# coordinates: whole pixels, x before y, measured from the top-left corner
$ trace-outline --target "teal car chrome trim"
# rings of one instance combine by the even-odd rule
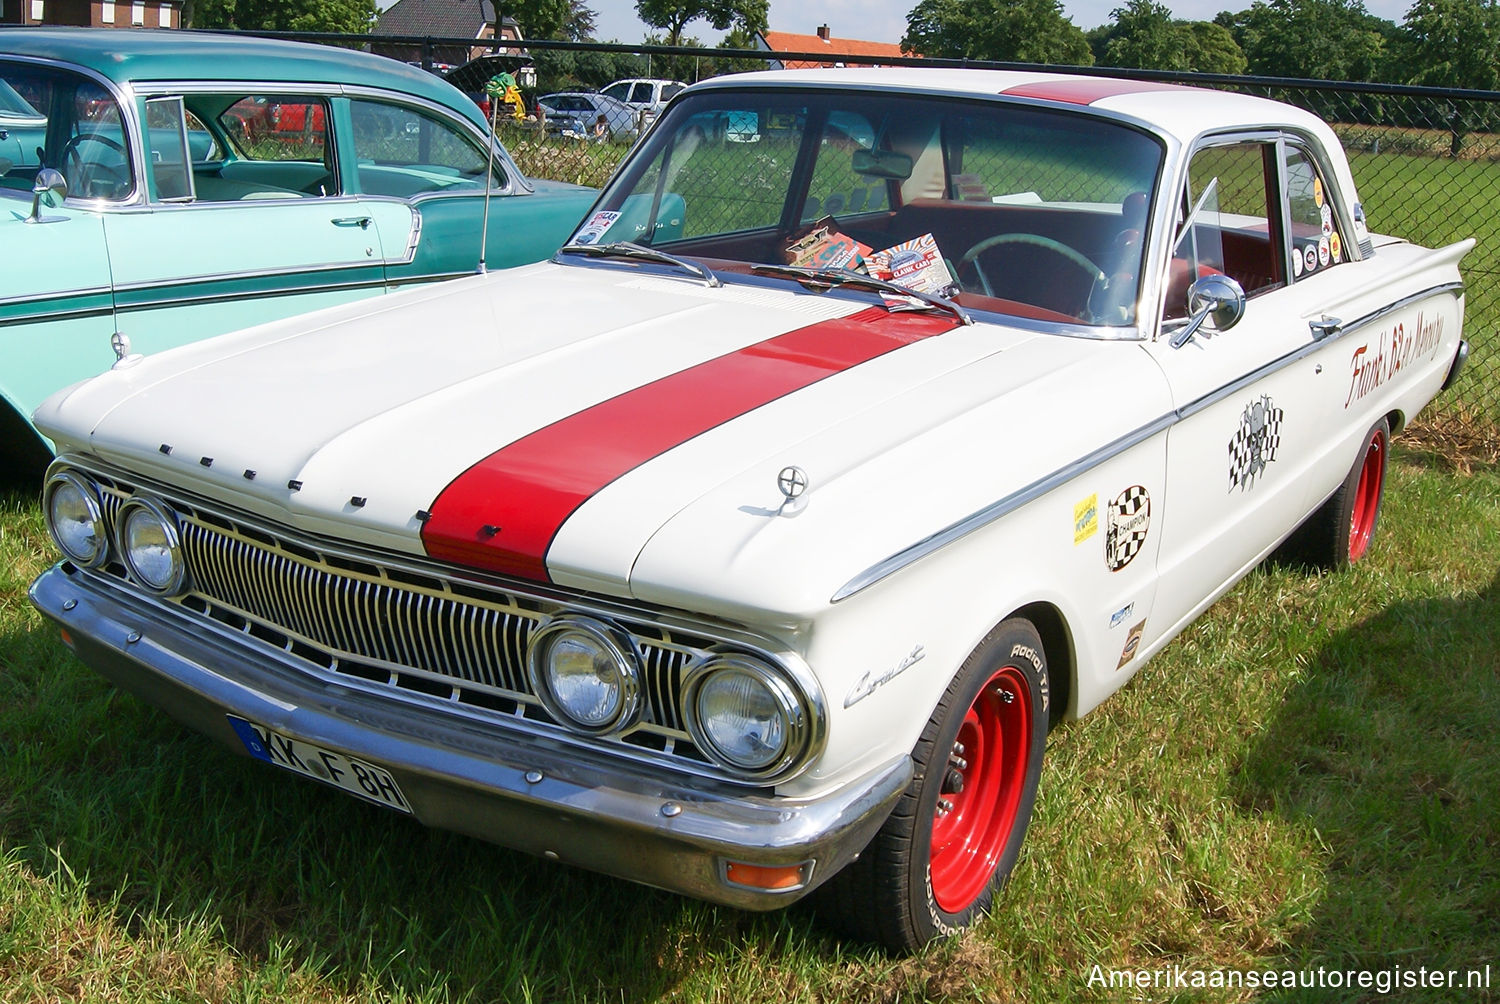
[[[1068,464],[927,537],[891,555],[852,578],[833,594],[830,602],[838,602],[855,594],[935,551],[993,522],[1194,415],[1231,396],[1269,375],[1297,362],[1358,330],[1396,311],[1433,296],[1464,289],[1463,282],[1451,282],[1433,286],[1395,301],[1349,323],[1327,338],[1312,342],[1143,425],[1108,444]]]
[[[223,286],[235,282],[233,278],[220,279],[211,284],[195,283],[188,285],[153,285],[128,291],[117,298],[116,311],[123,314],[170,307],[234,302],[267,297],[278,297],[366,289],[377,290],[387,286],[384,275],[375,278],[361,279],[354,278],[340,282],[325,282],[259,287],[252,289],[223,289],[182,293],[178,295],[149,295],[162,290],[192,290],[204,285]]]
[[[32,295],[12,296],[0,296],[0,309],[19,303],[44,303],[55,300],[69,299],[78,297],[102,295],[107,296],[111,294],[111,288],[107,286],[96,286],[92,287],[81,287],[49,293],[39,296]]]

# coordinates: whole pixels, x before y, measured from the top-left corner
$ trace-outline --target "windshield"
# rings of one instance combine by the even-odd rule
[[[770,263],[815,268],[849,268],[983,310],[1094,325],[1133,325],[1147,214],[1159,176],[1164,149],[1151,135],[1089,112],[1055,111],[1004,102],[826,89],[711,90],[683,97],[620,171],[573,243],[633,242],[683,257],[706,259],[714,268]]]

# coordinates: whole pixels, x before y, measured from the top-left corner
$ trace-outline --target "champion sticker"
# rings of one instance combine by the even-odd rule
[[[1090,538],[1098,531],[1098,497],[1096,492],[1075,504],[1073,512],[1074,522],[1074,540],[1075,546]]]
[[[1117,670],[1124,668],[1135,657],[1141,641],[1146,620],[1143,620],[1130,628],[1117,666]]]
[[[1283,419],[1283,410],[1275,406],[1271,398],[1265,395],[1245,406],[1238,427],[1228,446],[1229,476],[1229,491],[1237,487],[1244,491],[1253,488],[1256,479],[1264,473],[1268,464],[1275,461],[1279,446],[1280,432]]]
[[[1307,272],[1312,272],[1317,268],[1318,262],[1318,252],[1316,246],[1308,244],[1303,255],[1305,268]]]
[[[1150,497],[1147,489],[1139,485],[1134,485],[1120,493],[1110,504],[1107,515],[1108,523],[1105,539],[1105,557],[1107,565],[1112,572],[1121,570],[1129,564],[1142,548],[1148,535],[1150,520]]]

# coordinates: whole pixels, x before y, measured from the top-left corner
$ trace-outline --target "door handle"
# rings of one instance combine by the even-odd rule
[[[371,217],[365,216],[363,217],[352,217],[336,218],[332,220],[333,225],[343,227],[357,226],[363,230],[368,230],[372,222]]]
[[[1342,319],[1325,315],[1319,319],[1310,321],[1309,325],[1313,339],[1319,341],[1341,334],[1343,324]]]

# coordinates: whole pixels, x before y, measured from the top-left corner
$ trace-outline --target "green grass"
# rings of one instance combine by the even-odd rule
[[[1316,576],[1273,566],[1252,574],[1097,712],[1053,733],[1029,845],[996,914],[967,937],[903,961],[825,936],[808,908],[751,916],[573,870],[421,826],[227,753],[107,685],[74,661],[24,600],[24,588],[52,554],[29,494],[0,497],[0,1002],[56,1000],[531,1001],[988,1000],[1050,1002],[1122,999],[1088,982],[1091,967],[1230,966],[1279,969],[1414,966],[1466,969],[1500,960],[1500,469],[1456,475],[1428,456],[1397,450],[1376,551],[1351,574]],[[1138,999],[1237,1000],[1248,992],[1155,993]],[[1261,995],[1271,1001],[1349,999],[1276,991]],[[1390,999],[1449,1001],[1446,990]]]

